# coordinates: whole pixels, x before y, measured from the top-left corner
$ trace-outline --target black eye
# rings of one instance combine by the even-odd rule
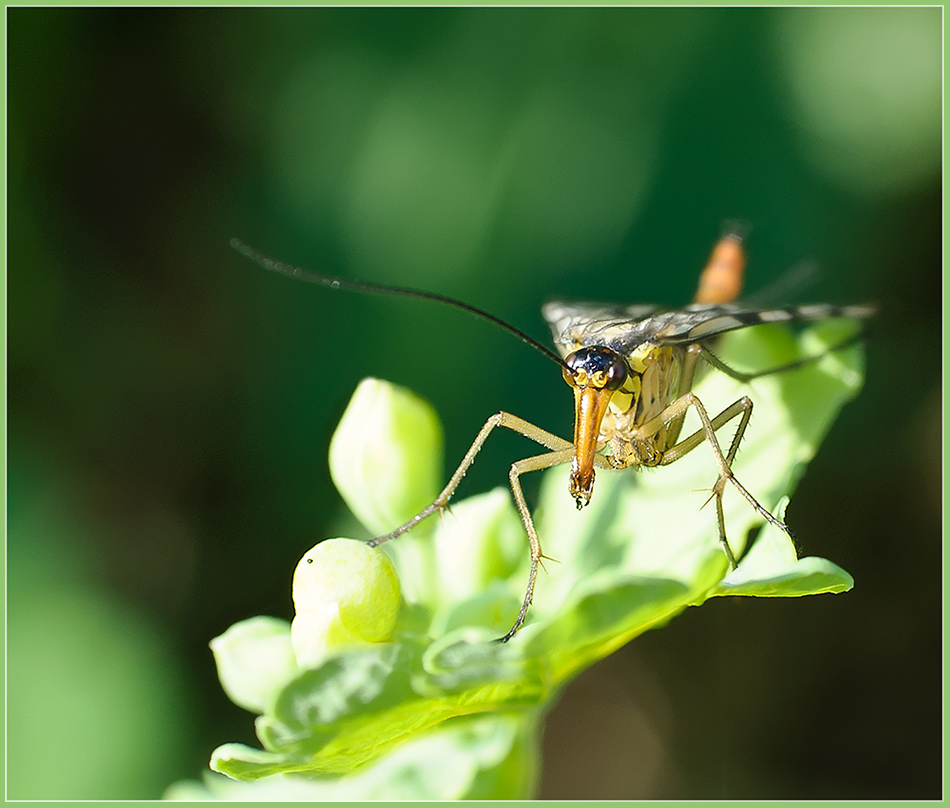
[[[615,390],[620,388],[626,380],[628,374],[626,361],[622,358],[618,354],[608,367],[607,371],[608,379],[606,387],[611,390]]]
[[[602,347],[590,347],[577,350],[565,358],[566,368],[564,374],[568,383],[599,388],[605,388],[612,391],[620,388],[626,380],[628,373],[626,361],[618,352]]]

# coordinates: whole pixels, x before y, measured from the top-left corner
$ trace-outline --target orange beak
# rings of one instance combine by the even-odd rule
[[[594,481],[594,459],[597,451],[601,424],[614,391],[603,388],[578,386],[574,388],[575,404],[574,456],[570,481],[570,490],[579,510],[588,504],[592,493]]]

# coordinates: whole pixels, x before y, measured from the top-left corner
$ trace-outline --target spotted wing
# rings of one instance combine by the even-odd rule
[[[621,306],[595,303],[552,301],[544,306],[542,312],[552,331],[557,348],[563,356],[580,347],[605,346],[627,355],[643,343],[668,344],[683,344],[703,341],[733,330],[769,323],[811,321],[832,318],[867,318],[874,314],[874,306],[837,306],[822,304],[766,309],[752,307],[741,303],[727,304],[694,304],[680,309],[664,310],[660,306],[643,305]]]
[[[649,319],[651,315],[661,311],[662,307],[654,305],[640,305],[624,306],[606,303],[567,301],[550,301],[543,306],[542,313],[552,332],[557,349],[564,356],[582,346],[607,345],[624,335],[638,333],[638,323]]]

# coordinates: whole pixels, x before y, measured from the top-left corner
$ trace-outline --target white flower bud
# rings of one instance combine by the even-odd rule
[[[332,438],[329,453],[330,471],[334,482],[350,509],[369,530],[378,535],[385,534],[406,521],[433,501],[439,490],[441,476],[442,430],[437,416],[429,404],[406,389],[377,379],[364,379],[356,389]]]
[[[308,551],[297,565],[293,580],[293,597],[296,613],[291,629],[291,641],[299,664],[304,667],[315,666],[330,652],[355,645],[391,640],[400,604],[400,587],[393,565],[384,552],[359,541],[338,538],[325,540]]]
[[[253,712],[264,712],[273,696],[299,672],[291,642],[290,631],[287,621],[271,617],[259,616],[239,622],[210,642],[223,689],[235,704]]]

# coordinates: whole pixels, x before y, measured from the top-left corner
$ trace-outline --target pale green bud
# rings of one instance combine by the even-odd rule
[[[290,627],[286,620],[261,616],[239,622],[210,642],[223,689],[235,704],[253,712],[263,713],[277,692],[299,673],[291,640]]]
[[[307,552],[298,564],[293,577],[293,597],[296,613],[291,629],[291,640],[298,663],[304,667],[314,666],[324,659],[329,652],[360,644],[390,641],[394,629],[401,599],[399,583],[394,567],[383,551],[356,540],[336,538],[323,541]]]
[[[350,509],[367,528],[377,535],[383,535],[408,520],[434,500],[440,488],[442,447],[442,430],[437,415],[428,403],[404,388],[376,379],[364,379],[357,388],[331,440],[329,453],[330,471],[334,482]]]

